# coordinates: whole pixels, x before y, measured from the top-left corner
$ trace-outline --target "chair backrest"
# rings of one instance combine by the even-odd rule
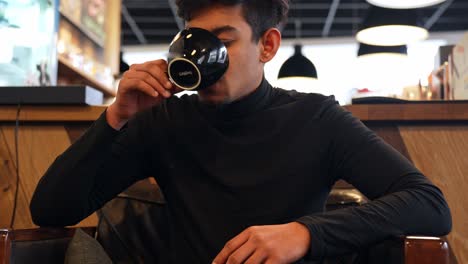
[[[106,204],[98,213],[100,220],[98,227],[98,240],[115,263],[168,263],[167,259],[161,259],[161,254],[155,253],[165,249],[170,236],[168,228],[168,214],[163,195],[156,184],[149,184],[146,179],[135,184],[117,197]],[[352,254],[334,257],[326,259],[324,263],[330,264],[339,263],[361,263],[360,261],[367,263],[394,264],[451,263],[445,261],[449,253],[447,243],[442,240],[426,239],[416,240],[403,237],[384,241],[371,247],[360,254]],[[369,201],[364,195],[354,188],[334,188],[329,195],[326,206],[327,211],[363,204]],[[437,262],[424,262],[427,257]],[[419,254],[428,256],[418,256]]]
[[[4,229],[0,229],[0,264],[10,264],[19,263],[23,264],[36,263],[58,263],[63,264],[68,244],[75,232],[75,228],[38,228],[36,229],[24,229],[20,230]],[[94,236],[96,229],[95,227],[83,227],[82,230],[91,235]]]
[[[356,206],[361,205],[368,202],[368,200],[363,194],[353,187],[352,186],[349,188],[333,188],[329,194],[326,203],[326,211],[330,211],[338,209],[345,208],[351,206]]]
[[[159,254],[156,252],[167,252],[169,241],[169,229],[168,212],[162,192],[156,184],[146,179],[136,183],[110,201],[98,211],[99,221],[97,235],[97,239],[114,263],[168,263],[167,254]]]

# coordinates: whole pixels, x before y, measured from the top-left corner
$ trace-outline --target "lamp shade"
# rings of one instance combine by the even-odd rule
[[[422,27],[422,21],[420,18],[418,10],[414,9],[391,9],[372,6],[369,9],[367,17],[365,18],[360,30],[357,34],[356,37],[359,42],[371,45],[388,46],[393,46],[404,45],[413,42],[425,39],[428,37],[428,31]]]
[[[302,45],[294,45],[295,51],[293,55],[287,60],[284,63],[281,67],[278,74],[278,79],[292,77],[299,77],[318,78],[317,71],[313,63],[302,54]]]
[[[358,50],[358,55],[355,66],[353,68],[355,78],[355,82],[356,87],[363,87],[367,88],[372,92],[363,94],[363,96],[378,96],[401,95],[403,87],[411,84],[414,79],[413,70],[410,61],[407,55],[407,48],[405,45],[399,46],[375,46],[363,44],[361,43]]]
[[[367,65],[369,70],[375,70],[379,68],[384,64],[388,66],[389,65],[393,65],[396,67],[401,67],[408,64],[407,47],[406,45],[394,46],[377,46],[360,43],[358,51],[358,59],[360,65]]]
[[[386,8],[403,9],[420,8],[435,5],[443,2],[447,0],[367,0],[370,4]]]
[[[405,45],[393,46],[377,46],[360,43],[359,46],[358,52],[358,56],[362,56],[369,55],[385,53],[386,54],[396,54],[407,55],[407,46]]]

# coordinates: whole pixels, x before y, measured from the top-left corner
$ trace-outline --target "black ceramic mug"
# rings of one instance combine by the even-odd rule
[[[227,50],[225,46],[214,34],[207,30],[200,28],[189,28],[183,30],[176,35],[170,45],[168,59],[168,74],[170,79],[175,85],[184,90],[201,90],[213,84],[223,76],[229,65],[229,60]]]

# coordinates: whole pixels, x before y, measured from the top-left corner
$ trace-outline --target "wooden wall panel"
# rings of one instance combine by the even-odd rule
[[[16,166],[14,162],[15,156],[11,155],[3,134],[3,130],[0,129],[0,189],[1,193],[0,198],[0,228],[5,228],[9,227],[12,215],[16,186]],[[30,205],[23,188],[20,187],[18,192],[17,211],[15,218],[15,227],[28,227],[33,226],[30,216],[21,212]]]
[[[29,211],[29,202],[36,187],[39,180],[57,156],[63,152],[70,144],[70,140],[67,132],[63,126],[40,126],[29,125],[25,126],[20,126],[19,135],[20,187],[20,202],[17,211],[17,217],[27,217],[26,221],[21,220],[15,223],[15,228],[34,228]],[[9,153],[10,158],[13,168],[13,172],[16,167],[15,155],[14,126],[2,126],[1,129],[4,139],[4,146],[0,145],[1,153]],[[96,225],[97,219],[95,214],[80,222],[79,226],[85,226]],[[11,186],[14,182],[15,174],[11,174],[11,168],[10,170],[9,181]],[[11,199],[7,211],[11,212],[13,204]],[[1,223],[5,222],[3,213],[0,218],[2,218]],[[9,198],[13,194],[8,194]]]
[[[60,124],[74,122],[92,122],[98,118],[105,110],[107,106],[36,106],[26,105],[21,107],[20,118],[20,122],[42,122],[45,126],[49,122]],[[0,122],[16,122],[17,106],[10,106],[0,105]]]
[[[468,263],[468,204],[466,200],[468,189],[468,127],[464,126],[402,126],[400,129],[401,134],[410,155],[415,165],[442,190],[451,209],[453,221],[453,228],[451,233],[448,237],[449,243],[459,263]]]

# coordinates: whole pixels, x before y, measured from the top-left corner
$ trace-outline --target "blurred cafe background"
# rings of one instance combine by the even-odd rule
[[[468,0],[292,0],[288,23],[281,29],[283,38],[282,44],[275,58],[265,66],[265,76],[274,86],[306,92],[332,95],[347,109],[408,158],[442,189],[452,210],[454,222],[452,233],[445,239],[449,242],[452,259],[468,264],[468,208],[465,202],[468,186]],[[32,193],[39,179],[54,159],[81,135],[115,98],[120,77],[129,65],[167,57],[169,44],[178,31],[184,28],[184,23],[176,14],[175,0],[0,0],[0,228],[34,228],[28,209]],[[97,216],[93,214],[78,226],[97,225]]]

